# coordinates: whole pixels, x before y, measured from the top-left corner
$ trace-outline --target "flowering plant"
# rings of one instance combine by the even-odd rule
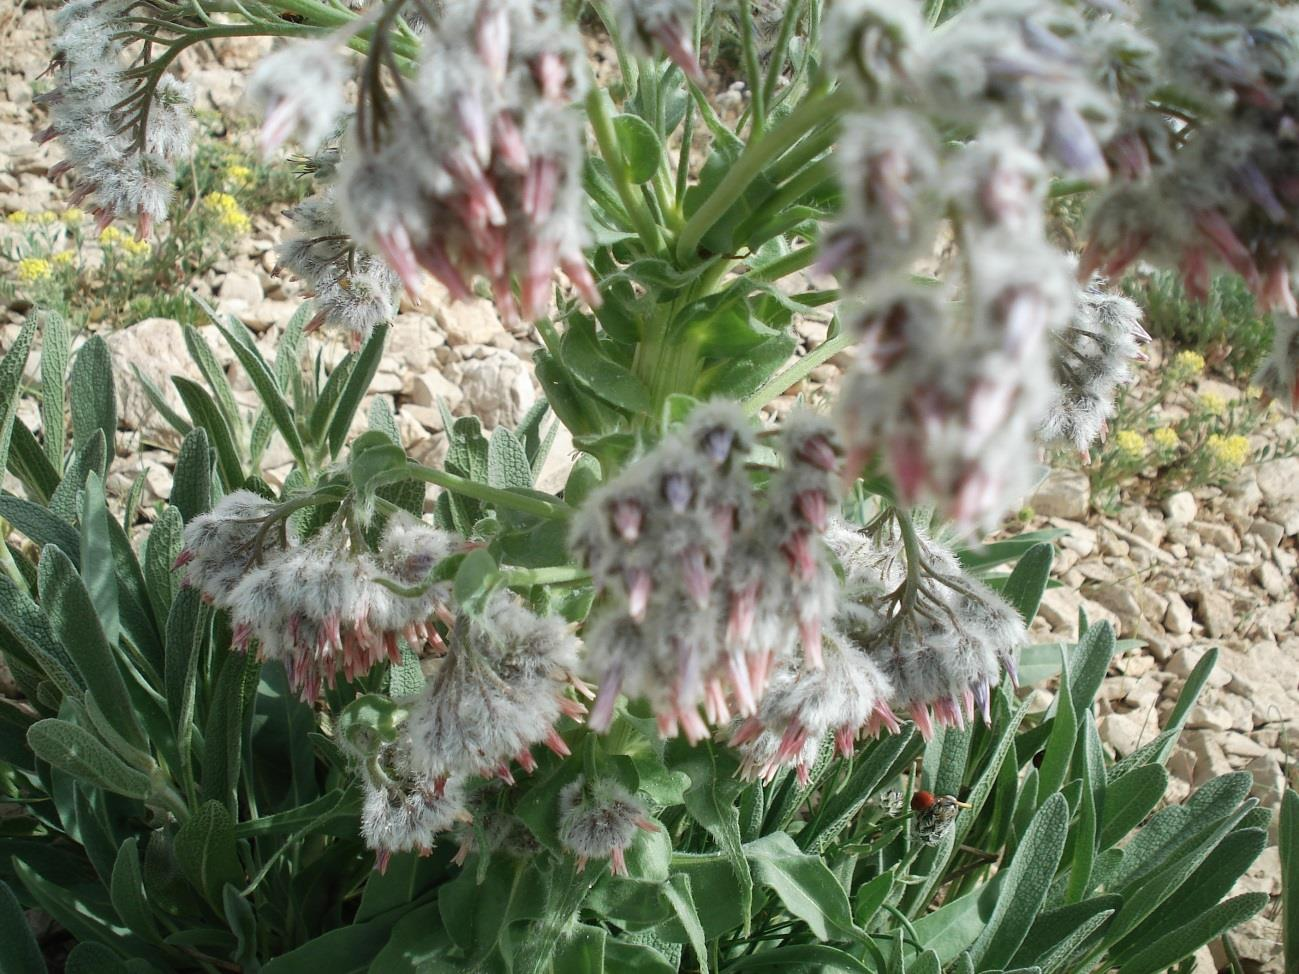
[[[197,329],[186,340],[207,385],[177,379],[188,420],[147,389],[183,438],[171,497],[139,552],[107,508],[101,483],[116,422],[105,343],[91,338],[71,366],[72,452],[64,457],[64,358],[42,356],[43,439],[11,415],[30,343],[67,349],[61,322],[33,317],[0,373],[5,440],[28,497],[0,497],[0,510],[40,552],[6,549],[2,644],[32,709],[5,709],[25,841],[46,852],[64,836],[78,849],[70,893],[38,853],[14,852],[20,889],[75,934],[84,958],[188,968],[515,970],[734,970],[775,965],[875,971],[1162,970],[1262,907],[1259,894],[1219,901],[1262,848],[1267,822],[1240,775],[1219,778],[1124,841],[1161,800],[1167,759],[1213,658],[1197,669],[1162,735],[1118,764],[1107,763],[1089,706],[1117,645],[1104,625],[1064,652],[1025,646],[1052,556],[1039,537],[976,543],[1032,485],[1042,443],[1087,450],[1102,433],[1145,335],[1135,306],[1094,275],[1116,275],[1140,254],[1179,262],[1193,290],[1221,260],[1283,314],[1295,313],[1288,280],[1290,62],[1268,8],[1157,4],[1123,12],[990,0],[955,10],[862,0],[790,0],[765,38],[753,8],[642,0],[594,3],[588,22],[550,1],[390,2],[359,11],[313,0],[220,4],[73,0],[58,11],[50,128],[100,226],[126,219],[145,238],[167,219],[172,170],[189,149],[188,89],[167,71],[188,45],[259,33],[288,38],[249,78],[267,153],[296,138],[319,188],[298,207],[278,260],[313,292],[269,361],[240,322],[211,316],[262,402],[246,416]],[[453,300],[488,291],[508,328],[536,328],[542,403],[512,431],[446,415],[451,448],[441,469],[410,461],[382,404],[348,437],[403,293],[420,296],[427,272]],[[710,102],[703,41],[724,24],[739,38],[748,103],[729,124]],[[1075,263],[1047,242],[1047,198],[1092,188],[1098,191],[1090,245]],[[804,404],[771,429],[757,417],[785,391],[853,346],[832,416]],[[1293,318],[1283,318],[1259,381],[1277,398],[1299,399]],[[557,494],[535,488],[559,423],[582,455]],[[828,338],[791,363],[794,318],[838,301]],[[614,50],[622,96],[590,83],[583,23]],[[342,332],[353,350],[332,372],[302,364],[317,329]],[[1051,709],[1030,715],[1014,685],[1060,672]],[[261,479],[262,459],[277,436],[295,462],[278,492]],[[958,256],[935,278],[910,273],[945,240]],[[815,264],[841,287],[815,290],[801,275]],[[1225,153],[1228,136],[1258,150]]]

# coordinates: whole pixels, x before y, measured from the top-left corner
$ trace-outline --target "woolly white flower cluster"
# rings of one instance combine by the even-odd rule
[[[965,572],[950,548],[889,514],[864,534],[839,528],[826,539],[843,564],[850,607],[842,627],[874,661],[892,688],[891,705],[910,716],[927,740],[934,724],[962,726],[978,713],[989,723],[991,691],[999,682],[1003,669],[1017,685],[1017,653],[1027,642],[1027,633],[1020,615],[992,590]]]
[[[411,852],[429,855],[438,835],[472,821],[473,816],[468,807],[463,781],[458,779],[436,787],[410,769],[408,742],[399,738],[397,742],[383,746],[374,760],[363,764],[362,783],[365,797],[361,816],[361,833],[366,845],[376,853],[376,865],[380,872],[385,871],[393,854]]]
[[[380,582],[381,578],[399,586],[418,586],[437,563],[463,547],[460,539],[409,517],[391,517],[376,553],[351,551],[345,530],[332,523],[304,544],[294,544],[286,529],[275,530],[275,506],[249,491],[236,491],[187,525],[177,567],[186,567],[184,585],[198,588],[207,602],[230,612],[236,648],[245,648],[255,640],[259,658],[283,662],[293,688],[307,701],[315,701],[323,684],[334,687],[338,669],[351,681],[385,659],[400,661],[399,635],[415,648],[429,642],[436,648],[445,648],[432,620],[447,614],[448,586],[436,584],[417,597],[400,596]]]
[[[562,790],[559,797],[560,812],[559,837],[563,845],[576,856],[578,872],[583,872],[588,860],[608,858],[613,875],[628,876],[624,852],[632,843],[638,830],[656,833],[660,829],[632,794],[615,780],[600,778],[588,783],[584,776],[579,776]]]
[[[759,504],[743,463],[753,444],[750,423],[736,404],[718,401],[698,407],[683,427],[591,496],[574,522],[570,544],[591,572],[606,603],[593,614],[585,633],[591,671],[600,675],[600,689],[588,724],[599,731],[609,727],[618,693],[649,699],[664,737],[683,732],[692,743],[708,735],[707,723],[728,723],[733,711],[752,716],[777,664],[801,645],[808,667],[822,666],[822,627],[833,615],[838,585],[820,539],[834,493],[837,459],[830,425],[810,413],[792,415],[779,441],[784,466],[773,475]]]
[[[172,192],[175,162],[191,153],[193,120],[191,87],[164,73],[151,86],[128,75],[128,54],[117,35],[130,27],[128,16],[133,5],[123,0],[70,0],[54,14],[53,73],[58,85],[38,100],[49,107],[50,125],[36,137],[41,143],[57,137],[67,156],[49,173],[53,179],[75,169],[78,179],[70,201],[77,203],[91,197],[98,228],[102,230],[118,217],[135,220],[139,238],[148,237],[154,224],[164,219]]]
[[[526,0],[482,0],[451,6],[425,41],[421,64],[395,101],[362,106],[344,142],[337,196],[344,226],[360,244],[382,255],[412,293],[417,290],[421,268],[434,275],[457,298],[468,298],[473,277],[489,279],[500,312],[507,323],[547,313],[554,271],[560,267],[588,304],[599,304],[599,295],[582,252],[587,242],[581,181],[584,138],[583,118],[570,105],[585,93],[587,74],[580,34],[562,18],[558,3]],[[520,295],[516,303],[512,284],[517,278]],[[383,93],[369,90],[372,101]]]
[[[1045,445],[1069,445],[1089,460],[1090,444],[1106,436],[1108,420],[1113,413],[1117,387],[1132,380],[1131,362],[1146,359],[1139,346],[1151,339],[1140,323],[1141,313],[1137,305],[1125,296],[1107,289],[1102,280],[1096,279],[1076,293],[1073,317],[1065,328],[1053,335],[1052,358],[1055,386],[1053,398],[1038,432],[1039,437]]]
[[[529,749],[540,742],[562,757],[571,752],[554,727],[563,715],[577,720],[585,714],[585,706],[565,693],[570,687],[588,695],[590,691],[576,676],[579,643],[562,618],[536,616],[507,592],[497,591],[480,615],[458,614],[446,635],[449,651],[429,679],[422,695],[411,705],[406,732],[410,740],[410,765],[420,776],[438,785],[455,775],[497,777],[512,785],[511,761],[530,773],[536,765]]]
[[[926,33],[912,6],[858,0],[838,5],[826,37],[838,38],[840,71],[861,92],[863,111],[846,119],[840,161],[846,201],[842,221],[830,234],[822,263],[859,290],[865,307],[855,326],[861,339],[856,369],[846,378],[838,409],[851,474],[877,460],[894,480],[902,503],[933,502],[962,529],[991,525],[1026,491],[1036,450],[1034,436],[1048,409],[1049,337],[1070,319],[1073,292],[1067,260],[1046,241],[1043,216],[1047,170],[1044,158],[1090,179],[1104,174],[1098,141],[1106,122],[1092,107],[1101,101],[1083,74],[1073,13],[1015,0],[974,5],[960,16],[961,25]],[[965,278],[942,287],[895,287],[917,258],[931,253],[941,220],[952,222]],[[963,146],[944,140],[953,127],[974,134]]]
[[[339,222],[333,188],[328,188],[288,211],[296,235],[281,242],[276,249],[279,265],[304,281],[314,297],[316,312],[305,328],[310,332],[326,326],[340,330],[354,348],[359,348],[378,325],[392,318],[397,312],[400,281],[382,258],[356,247]]]

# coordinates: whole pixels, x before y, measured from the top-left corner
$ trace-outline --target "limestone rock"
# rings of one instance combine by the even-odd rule
[[[1090,499],[1090,485],[1087,477],[1078,471],[1053,470],[1027,503],[1037,513],[1045,516],[1079,520],[1087,515]]]
[[[1198,511],[1198,505],[1193,495],[1188,491],[1180,491],[1168,496],[1163,503],[1163,508],[1169,523],[1183,525],[1190,524],[1195,518]]]

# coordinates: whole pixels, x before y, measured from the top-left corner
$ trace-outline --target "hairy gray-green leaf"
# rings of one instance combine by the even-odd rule
[[[13,344],[0,361],[0,475],[7,468],[12,425],[14,421],[22,382],[23,373],[37,325],[37,318],[35,314],[28,317]]]
[[[117,423],[116,402],[111,357],[108,345],[100,335],[94,335],[81,346],[74,359],[70,375],[71,409],[74,449],[81,450],[89,440],[95,428],[103,431],[108,456],[112,455]]]
[[[145,799],[151,791],[149,778],[140,772],[130,768],[88,731],[68,722],[55,718],[47,718],[32,725],[28,732],[28,743],[37,756],[88,784],[132,798]]]
[[[216,801],[207,801],[182,825],[175,837],[174,852],[181,871],[193,886],[214,906],[219,906],[223,900],[222,890],[226,883],[240,884],[243,873],[236,850],[234,822],[224,805]]]
[[[56,470],[62,467],[66,436],[65,423],[65,385],[70,355],[70,336],[66,321],[58,313],[43,312],[41,359],[41,385],[42,391],[41,418],[45,455]],[[0,450],[0,471],[4,468],[3,450]]]

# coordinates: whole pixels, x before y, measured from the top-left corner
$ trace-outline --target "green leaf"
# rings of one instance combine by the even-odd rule
[[[608,357],[599,345],[589,319],[574,315],[561,343],[563,363],[576,380],[591,394],[632,416],[649,412],[651,408],[651,400],[647,389],[635,375]]]
[[[1089,709],[1104,679],[1111,659],[1117,649],[1114,631],[1108,622],[1103,622],[1089,628],[1066,658],[1066,664],[1069,668],[1073,709],[1076,714],[1080,714],[1085,710]]]
[[[60,475],[44,455],[42,448],[26,425],[16,415],[8,427],[10,436],[9,445],[8,468],[21,483],[32,499],[46,504],[59,485]],[[4,438],[0,431],[0,439]]]
[[[851,955],[830,946],[810,944],[781,946],[747,955],[726,964],[725,971],[730,972],[775,968],[781,971],[792,971],[808,969],[824,972],[844,972],[848,974],[873,974],[873,970]],[[909,968],[910,973],[916,968]]]
[[[47,546],[42,550],[39,567],[39,590],[42,604],[47,610],[52,627],[64,646],[75,647],[75,663],[89,690],[93,691],[99,703],[113,717],[116,729],[129,742],[142,749],[148,747],[113,649],[107,639],[90,596],[70,561],[60,549],[54,546]]]
[[[112,872],[110,887],[110,895],[113,907],[124,924],[136,934],[148,940],[159,940],[158,928],[146,895],[136,836],[131,836],[121,844]]]
[[[1115,895],[1106,895],[1042,912],[1034,921],[1023,943],[1010,963],[1019,966],[1035,963],[1047,970],[1052,965],[1062,963],[1122,905],[1122,897]]]
[[[461,563],[454,580],[454,593],[456,601],[466,608],[480,606],[490,591],[492,584],[501,576],[495,561],[486,549],[479,548],[469,553]]]
[[[1167,790],[1168,774],[1161,765],[1146,765],[1135,769],[1108,784],[1102,807],[1099,849],[1103,851],[1115,846],[1155,808]]]
[[[514,487],[530,489],[533,485],[530,465],[523,446],[512,432],[503,427],[499,427],[492,432],[489,442],[487,466],[487,483],[491,486],[504,489]]]
[[[108,456],[112,456],[117,424],[116,402],[110,350],[102,336],[94,335],[81,346],[74,360],[70,375],[71,407],[74,449],[81,451],[96,429],[102,430]]]
[[[888,899],[894,887],[894,871],[890,869],[858,887],[854,893],[852,911],[855,922],[863,928],[867,927],[871,920]]]
[[[172,377],[172,381],[196,426],[206,430],[216,449],[222,478],[227,490],[234,490],[243,485],[244,477],[239,452],[232,433],[220,411],[207,392],[195,382],[178,375]]]
[[[985,929],[972,946],[971,954],[980,970],[994,970],[1004,967],[1022,944],[1045,899],[1061,859],[1068,833],[1070,808],[1063,796],[1057,793],[1047,798],[1040,806],[1016,851],[1002,884],[994,911]]]
[[[695,302],[682,312],[683,319],[690,322],[688,334],[699,346],[700,354],[706,358],[740,356],[776,337],[780,333],[758,320],[752,313],[748,302],[742,292],[722,292]]]
[[[366,970],[387,942],[392,928],[401,915],[401,911],[392,911],[380,918],[367,922],[336,928],[270,960],[261,970],[261,974],[357,974]]]
[[[1286,969],[1299,970],[1299,794],[1287,787],[1282,799],[1278,832],[1278,842],[1281,866],[1282,908],[1281,925],[1283,937]]]
[[[204,732],[204,748],[202,762],[202,796],[204,800],[222,801],[232,811],[236,810],[237,791],[242,755],[242,744],[245,710],[255,690],[261,665],[254,653],[227,652],[216,679]]]
[[[0,882],[0,969],[7,974],[45,974],[47,969],[39,946],[29,926],[23,909],[7,883]]]
[[[179,452],[173,476],[173,484],[170,501],[180,512],[185,523],[209,510],[212,504],[211,465],[208,438],[205,430],[198,427],[185,436]]]
[[[183,437],[189,434],[193,425],[171,407],[164,394],[147,375],[142,372],[136,363],[130,363],[133,373],[138,384],[150,403],[175,431]]]
[[[663,891],[674,910],[686,933],[702,974],[708,974],[708,955],[705,934],[697,912],[691,890],[691,883],[688,875],[676,872],[663,887]]]
[[[244,971],[256,971],[259,966],[258,953],[257,921],[252,906],[236,887],[227,883],[223,889],[222,905],[225,915],[232,931],[236,937],[236,948],[234,959]]]
[[[820,941],[856,936],[846,892],[821,858],[804,853],[786,832],[776,832],[744,845],[744,854],[752,866],[755,879],[775,892],[788,911],[804,921]]]
[[[740,836],[739,813],[736,801],[743,784],[737,779],[738,762],[733,754],[717,749],[708,741],[692,747],[675,740],[668,745],[669,769],[687,774],[691,782],[683,798],[688,814],[711,835],[727,858],[740,888],[740,908],[747,924],[752,896],[753,880]]]
[[[182,330],[183,338],[190,355],[210,388],[216,403],[231,430],[237,434],[242,430],[243,425],[240,413],[224,371],[198,328],[193,326],[184,326]]]
[[[96,430],[84,448],[72,456],[64,472],[64,476],[51,496],[48,504],[50,511],[71,524],[77,520],[78,497],[89,473],[103,470],[105,446],[101,431]]]
[[[181,826],[175,837],[174,850],[178,864],[184,876],[215,908],[223,903],[223,888],[226,883],[239,884],[243,876],[236,849],[234,823],[224,805],[216,801],[207,801]]]
[[[55,471],[62,468],[65,445],[65,385],[70,354],[70,336],[66,321],[55,312],[43,312],[41,360],[41,421],[45,454]],[[5,467],[4,450],[0,447],[0,471]],[[4,423],[0,417],[0,427]],[[0,389],[4,381],[0,380]]]
[[[37,324],[37,317],[34,313],[28,317],[13,344],[0,361],[0,475],[7,468],[12,431],[16,416],[16,410],[21,388],[23,374]],[[58,426],[62,430],[62,420]]]
[[[85,481],[80,514],[80,570],[104,636],[110,645],[116,645],[120,634],[120,623],[117,579],[115,574],[107,504],[103,483],[99,475],[91,471]]]
[[[77,943],[68,954],[64,970],[65,974],[131,974],[130,970],[115,952],[103,943],[93,941]]]
[[[0,575],[0,637],[4,637],[3,645],[11,663],[16,662],[19,651],[25,655],[28,665],[39,668],[61,693],[75,697],[80,695],[84,688],[84,684],[74,663],[56,636],[46,613],[6,575]]]
[[[56,545],[75,561],[79,563],[79,535],[69,524],[39,505],[4,493],[0,498],[0,516],[9,522],[17,530],[40,547],[50,544]]]
[[[1265,892],[1250,892],[1229,899],[1213,907],[1198,917],[1160,937],[1121,967],[1123,974],[1157,974],[1173,964],[1194,953],[1197,949],[1223,933],[1253,917],[1267,905],[1269,897]]]
[[[385,323],[375,328],[357,356],[355,363],[339,398],[328,427],[327,440],[331,457],[338,457],[344,444],[354,416],[378,369],[382,356],[389,326]]]
[[[1049,579],[1054,550],[1050,543],[1040,543],[1031,548],[1020,558],[1001,591],[1002,597],[1017,610],[1027,626],[1032,623]]]
[[[85,783],[132,798],[143,799],[151,794],[151,785],[147,776],[127,766],[91,733],[76,725],[56,718],[49,718],[35,722],[29,729],[27,736],[28,743],[37,756]]]
[[[243,324],[232,318],[226,324],[213,315],[214,322],[241,363],[263,406],[271,417],[291,453],[300,467],[307,467],[305,452],[290,406],[283,397],[278,381],[258,349],[252,335]]]
[[[701,400],[712,398],[747,399],[761,388],[790,358],[798,344],[793,335],[781,333],[753,348],[742,356],[723,358],[703,370],[692,393]]]
[[[167,506],[156,519],[149,533],[144,553],[144,563],[143,567],[149,599],[154,612],[160,621],[165,620],[179,588],[179,576],[172,567],[182,548],[184,524],[182,516],[177,507]]]
[[[647,183],[659,169],[663,159],[661,143],[653,128],[644,120],[638,116],[630,114],[619,114],[613,118],[614,129],[629,179],[636,184]]]
[[[356,357],[354,353],[348,353],[332,370],[318,396],[307,423],[307,436],[315,445],[323,442],[331,419],[355,365]]]
[[[1039,795],[1043,796],[1057,792],[1066,780],[1077,738],[1078,723],[1069,689],[1069,675],[1067,669],[1061,676],[1060,688],[1056,698],[1056,709],[1051,724],[1051,731],[1039,770]]]

